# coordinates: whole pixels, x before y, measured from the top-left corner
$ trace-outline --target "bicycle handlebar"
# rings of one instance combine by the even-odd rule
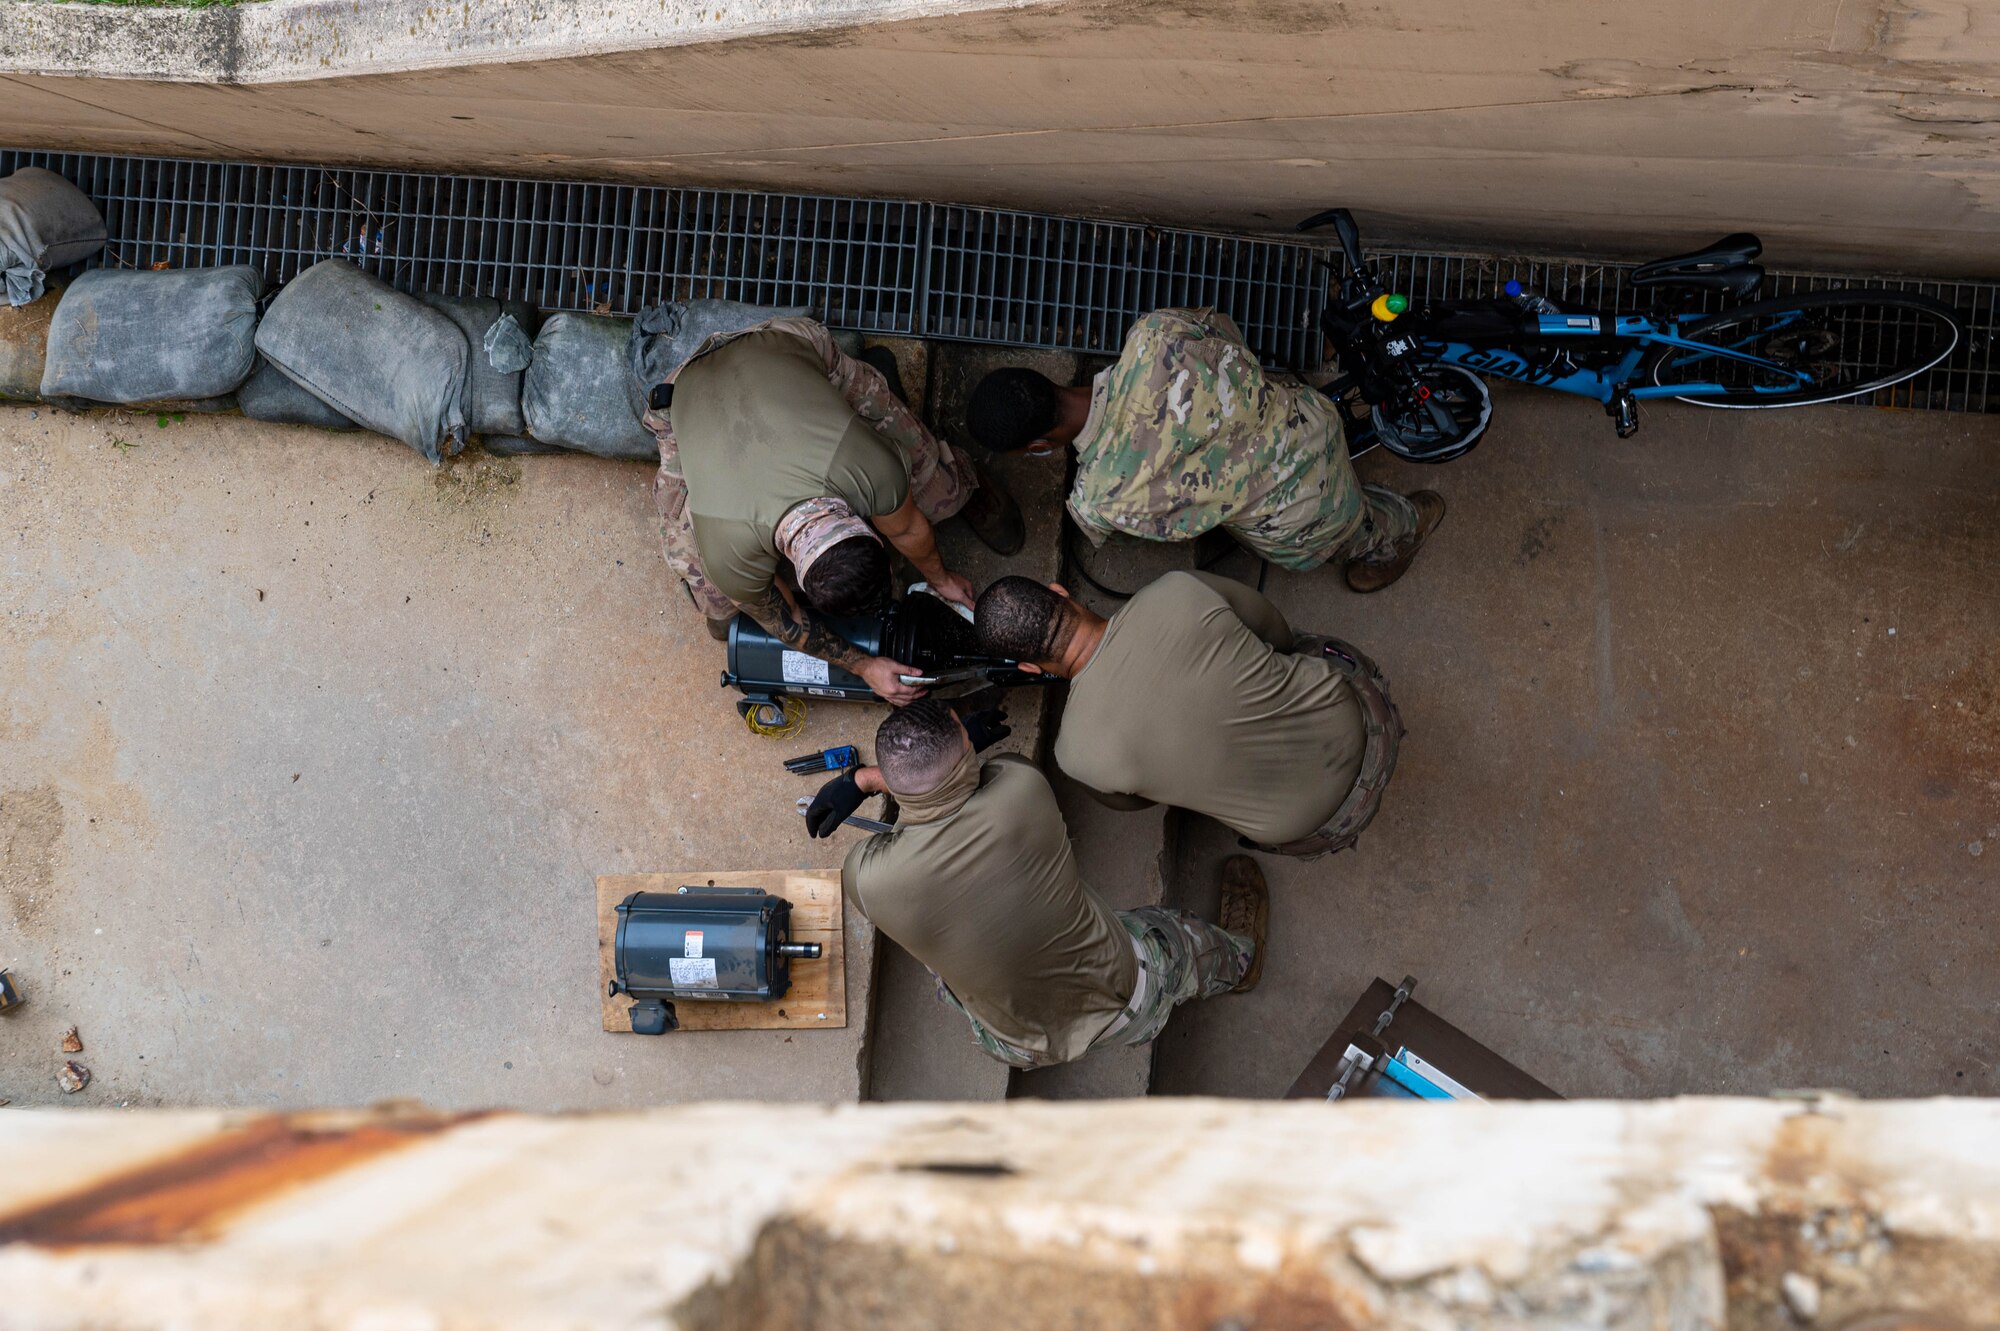
[[[1363,267],[1358,227],[1350,211],[1344,208],[1334,208],[1314,215],[1297,224],[1295,230],[1303,233],[1332,223],[1351,271],[1359,271]]]

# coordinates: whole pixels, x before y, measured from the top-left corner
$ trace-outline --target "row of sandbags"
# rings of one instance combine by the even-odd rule
[[[107,241],[103,217],[88,197],[57,173],[25,167],[0,180],[0,267],[8,308],[0,311],[0,397],[33,398],[70,406],[165,405],[194,410],[239,410],[254,419],[338,429],[366,428],[401,440],[435,463],[459,451],[473,435],[495,452],[581,451],[614,458],[657,458],[655,443],[639,422],[645,406],[627,367],[633,320],[560,313],[544,321],[525,303],[427,293],[405,294],[347,262],[327,259],[284,285],[259,320],[263,278],[250,266],[158,271],[100,269],[82,274],[65,291],[50,290],[47,275],[93,256]]]
[[[264,280],[251,266],[174,270],[102,269],[82,274],[64,291],[47,274],[89,259],[107,242],[102,216],[86,195],[55,172],[25,167],[0,181],[0,271],[7,303],[0,306],[0,398],[40,400],[68,407],[117,406],[241,412],[252,419],[338,430],[365,428],[401,440],[436,464],[475,436],[497,453],[580,451],[610,458],[657,460],[657,446],[643,425],[643,386],[664,382],[711,338],[739,332],[776,316],[809,314],[805,308],[771,308],[709,298],[651,306],[632,319],[563,313],[544,320],[527,303],[401,291],[345,261],[329,259],[299,274],[271,299],[260,320]]]
[[[494,452],[579,451],[615,458],[656,459],[656,444],[639,420],[645,409],[628,366],[632,319],[558,313],[543,320],[525,303],[430,293],[406,294],[344,260],[325,260],[286,283],[258,318],[264,280],[251,266],[152,271],[98,269],[81,274],[61,293],[48,324],[38,398],[68,406],[173,404],[214,411],[234,406],[253,419],[339,429],[365,428],[402,441],[434,463],[454,454],[475,434]]]

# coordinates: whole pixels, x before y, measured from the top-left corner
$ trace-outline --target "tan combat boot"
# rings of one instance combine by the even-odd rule
[[[997,554],[1007,557],[1019,553],[1025,543],[1025,522],[1018,503],[987,467],[973,459],[972,466],[978,480],[977,487],[957,516],[965,520],[979,539]]]
[[[1260,979],[1267,948],[1269,901],[1268,885],[1259,865],[1248,855],[1229,856],[1222,866],[1221,896],[1217,924],[1230,933],[1251,938],[1255,945],[1252,963],[1244,975],[1233,987],[1231,992],[1246,992],[1254,988]]]
[[[1407,571],[1420,548],[1445,515],[1446,505],[1443,497],[1434,491],[1420,490],[1408,496],[1418,513],[1418,530],[1400,544],[1394,557],[1385,562],[1354,562],[1347,565],[1344,579],[1351,590],[1363,594],[1378,591],[1394,583]]]

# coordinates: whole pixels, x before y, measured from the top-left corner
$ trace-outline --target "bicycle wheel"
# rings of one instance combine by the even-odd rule
[[[1742,361],[1682,347],[1664,347],[1640,370],[1640,377],[1662,387],[1719,383],[1725,392],[1677,397],[1679,401],[1715,408],[1758,409],[1805,405],[1861,396],[1913,378],[1946,359],[1964,336],[1953,309],[1925,296],[1891,291],[1850,289],[1812,293],[1745,304],[1689,323],[1679,330],[1681,337],[1760,358],[1760,362]]]

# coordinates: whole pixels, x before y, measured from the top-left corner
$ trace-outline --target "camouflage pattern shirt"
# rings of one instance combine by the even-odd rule
[[[1287,376],[1267,375],[1232,320],[1214,310],[1162,309],[1140,318],[1128,333],[1120,359],[1096,378],[1090,413],[1075,442],[1079,470],[1067,506],[1082,530],[1097,544],[1113,533],[1160,541],[1188,541],[1220,525],[1257,554],[1283,567],[1302,571],[1317,567],[1340,550],[1364,521],[1367,505],[1348,458],[1339,416],[1324,395]]]

